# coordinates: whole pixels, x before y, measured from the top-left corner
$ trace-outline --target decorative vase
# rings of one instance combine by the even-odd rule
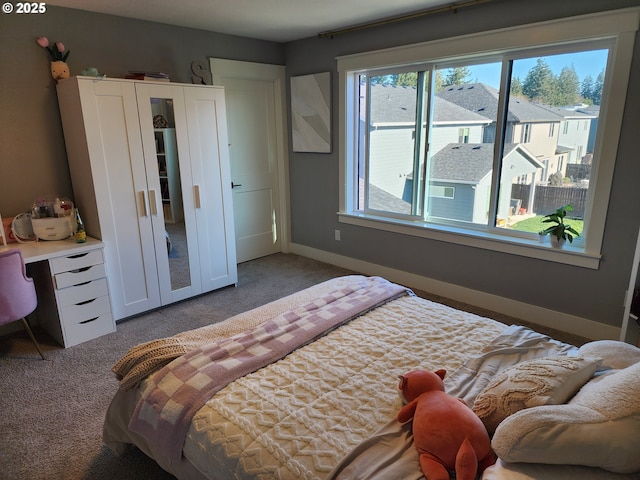
[[[54,80],[65,79],[70,77],[70,73],[69,68],[66,62],[60,61],[51,61],[51,73]]]
[[[550,238],[552,247],[557,248],[563,248],[564,244],[565,244],[566,240],[565,238],[561,238],[559,239],[554,235],[550,235]]]

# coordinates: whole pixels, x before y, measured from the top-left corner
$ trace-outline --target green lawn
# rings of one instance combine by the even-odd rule
[[[545,224],[541,221],[545,218],[542,216],[535,216],[527,219],[516,223],[511,226],[512,229],[522,231],[537,233],[540,231],[545,229],[550,224]],[[577,231],[582,234],[584,224],[584,220],[578,220],[570,219],[565,221],[565,223],[569,224]]]

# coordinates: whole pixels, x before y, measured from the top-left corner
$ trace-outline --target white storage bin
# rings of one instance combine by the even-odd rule
[[[70,216],[63,217],[32,218],[31,221],[34,234],[41,240],[60,240],[65,239],[72,235],[73,231],[74,219]]]

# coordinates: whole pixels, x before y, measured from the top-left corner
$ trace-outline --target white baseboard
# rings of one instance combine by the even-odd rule
[[[517,318],[538,325],[597,340],[607,339],[612,340],[619,340],[620,328],[591,320],[487,293],[372,263],[293,243],[290,243],[290,253],[296,254],[355,271],[368,275],[377,275],[408,287],[425,291],[430,293]]]

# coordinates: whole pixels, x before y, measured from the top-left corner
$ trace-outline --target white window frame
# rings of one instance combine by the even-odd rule
[[[521,143],[525,144],[530,143],[531,143],[532,125],[531,123],[525,123],[523,124],[522,125],[522,136]]]
[[[470,128],[466,127],[463,127],[459,128],[459,142],[457,143],[469,143],[470,132]]]
[[[599,265],[604,230],[630,71],[636,32],[640,21],[640,8],[634,7],[462,36],[339,57],[337,59],[339,78],[339,136],[340,176],[339,221],[345,223],[508,253],[596,269]],[[357,158],[358,100],[354,95],[359,72],[402,65],[420,64],[459,57],[461,61],[472,56],[504,55],[508,52],[603,39],[611,40],[611,51],[607,67],[607,77],[600,115],[601,120],[596,139],[598,164],[592,194],[586,208],[590,214],[585,225],[585,240],[582,246],[573,245],[560,250],[532,240],[500,234],[491,231],[475,230],[451,226],[366,215],[357,210],[357,202],[352,193],[357,187],[358,178],[351,164]]]

